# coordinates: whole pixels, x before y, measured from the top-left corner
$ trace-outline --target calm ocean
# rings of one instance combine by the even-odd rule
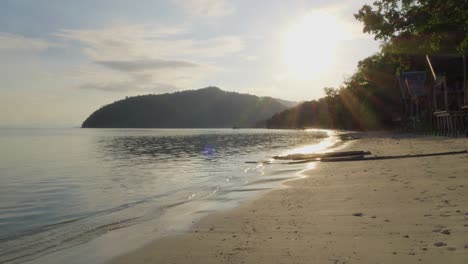
[[[282,181],[298,177],[299,170],[306,169],[306,165],[283,165],[274,162],[268,165],[257,162],[268,160],[275,155],[299,152],[322,151],[335,145],[338,141],[335,132],[322,130],[202,129],[0,129],[0,263],[22,263],[32,260],[36,263],[94,263],[101,262],[142,245],[155,238],[185,230],[196,220],[210,212],[235,206],[249,198],[270,189],[279,187]]]

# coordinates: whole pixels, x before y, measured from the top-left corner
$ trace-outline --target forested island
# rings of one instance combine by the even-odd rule
[[[177,92],[169,94],[134,96],[118,101],[102,107],[90,115],[82,124],[82,128],[221,128],[244,127],[265,127],[264,121],[276,113],[287,109],[296,103],[268,97],[259,97],[251,95],[224,91],[216,87],[208,87],[202,89]]]

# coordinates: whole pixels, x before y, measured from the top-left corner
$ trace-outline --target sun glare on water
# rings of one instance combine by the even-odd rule
[[[286,32],[284,38],[284,59],[290,73],[296,78],[302,80],[314,79],[318,78],[336,62],[337,51],[339,46],[340,41],[344,38],[346,33],[345,26],[337,17],[329,13],[321,11],[314,11],[309,13],[292,24]]]

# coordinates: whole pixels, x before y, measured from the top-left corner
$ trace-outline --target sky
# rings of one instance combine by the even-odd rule
[[[356,70],[357,62],[378,51],[379,44],[370,35],[362,33],[362,25],[352,17],[362,5],[372,1],[358,0],[287,0],[108,0],[0,0],[0,127],[77,127],[95,110],[102,106],[129,96],[166,93],[215,86],[225,90],[297,101],[313,100],[322,97],[324,87],[337,87]]]

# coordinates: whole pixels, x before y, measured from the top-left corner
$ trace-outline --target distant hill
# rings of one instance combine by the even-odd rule
[[[82,128],[217,128],[244,127],[264,126],[264,120],[288,108],[295,103],[268,97],[261,97],[233,92],[227,92],[215,87],[208,87],[204,89],[184,91],[168,94],[135,96],[127,98],[102,107],[90,115],[82,124]]]

